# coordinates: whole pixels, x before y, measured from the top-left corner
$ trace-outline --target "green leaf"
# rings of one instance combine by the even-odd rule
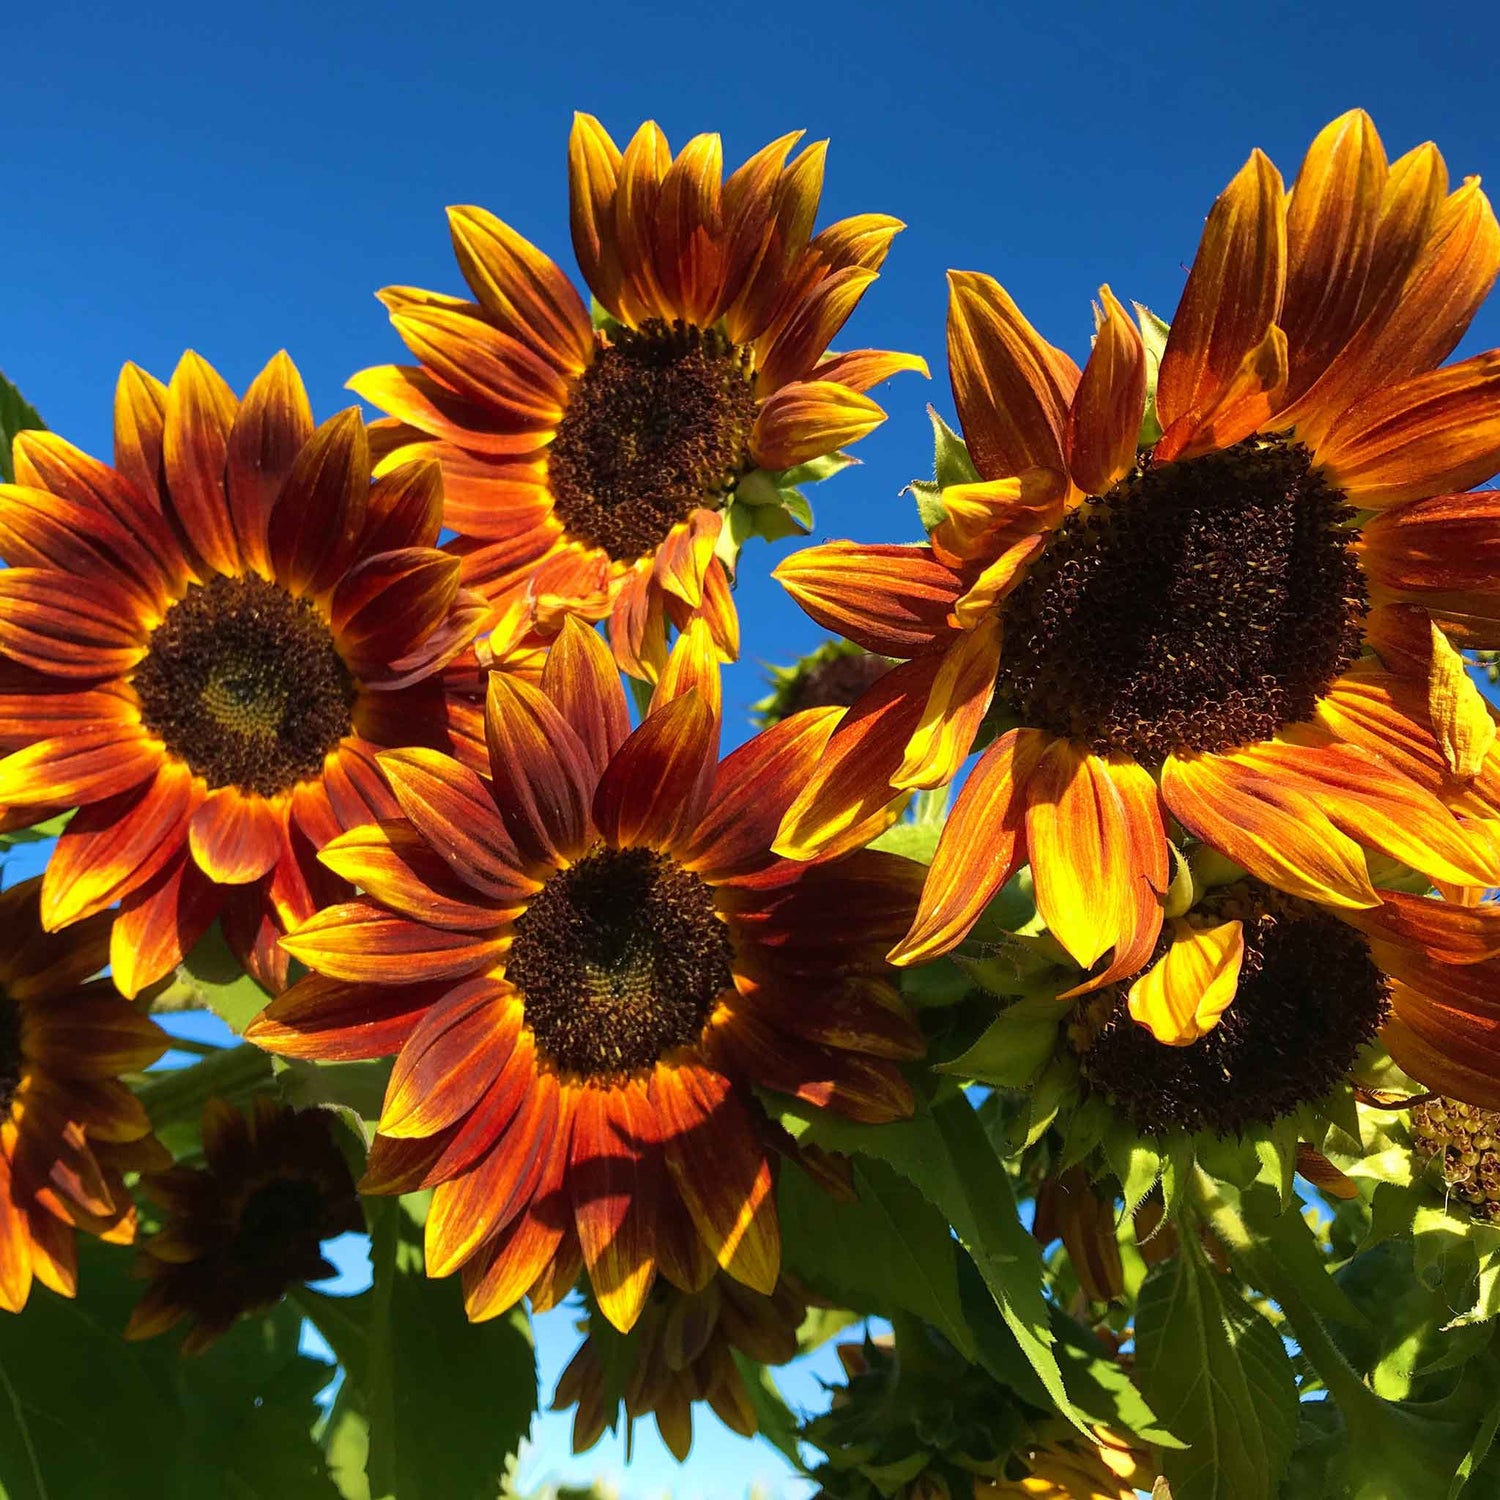
[[[1190,1228],[1184,1227],[1181,1253],[1149,1274],[1141,1290],[1136,1316],[1137,1372],[1141,1390],[1166,1426],[1190,1447],[1164,1454],[1162,1466],[1176,1500],[1272,1500],[1292,1450],[1298,1423],[1298,1398],[1292,1363],[1275,1329],[1209,1266]]]
[[[234,1500],[337,1500],[311,1429],[319,1416],[314,1399],[332,1375],[330,1367],[298,1353],[300,1318],[288,1304],[237,1325],[204,1355],[183,1361],[179,1333],[127,1344],[120,1334],[143,1287],[132,1275],[130,1251],[86,1239],[80,1241],[80,1296],[70,1301],[37,1286],[24,1312],[0,1318],[0,1494],[11,1500],[70,1500],[74,1496],[196,1500],[219,1495]]]
[[[929,865],[942,830],[942,824],[903,821],[894,824],[870,843],[869,847],[899,855]]]
[[[839,1203],[802,1172],[788,1170],[782,1174],[778,1203],[785,1263],[817,1290],[856,1311],[888,1317],[894,1309],[906,1310],[938,1328],[967,1359],[975,1358],[975,1346],[961,1305],[954,1245],[945,1219],[921,1192],[882,1160],[856,1159],[853,1170],[857,1202]]]
[[[1171,326],[1139,303],[1134,303],[1147,357],[1147,399],[1138,441],[1140,446],[1149,446],[1159,440],[1163,430],[1157,415],[1156,394],[1160,366]]]
[[[1071,1008],[1071,1002],[1058,1002],[1052,994],[1018,998],[995,1019],[973,1045],[956,1059],[937,1065],[937,1071],[971,1079],[994,1086],[1023,1089],[1052,1055],[1059,1025]]]
[[[204,1105],[214,1096],[239,1105],[273,1082],[272,1057],[247,1043],[212,1053],[187,1067],[150,1073],[136,1091],[151,1120],[154,1129],[159,1132],[178,1124],[196,1125]]]
[[[857,465],[862,461],[846,452],[838,451],[812,460],[808,462],[780,472],[775,476],[779,489],[794,488],[803,484],[820,482],[849,467]]]
[[[980,482],[981,477],[974,465],[963,437],[952,429],[930,403],[928,413],[934,436],[934,478],[940,488],[963,484]]]
[[[799,1424],[766,1369],[737,1350],[731,1350],[732,1356],[756,1415],[759,1435],[776,1447],[799,1472],[806,1473],[807,1468],[802,1456],[798,1439]]]
[[[270,996],[247,974],[229,947],[217,922],[171,974],[145,992],[152,1009],[159,1011],[210,1009],[238,1034],[251,1022],[270,1001]]]
[[[877,1157],[893,1166],[945,1215],[957,1238],[972,1257],[1006,1323],[1060,1411],[1082,1424],[1068,1397],[1053,1350],[1047,1304],[1042,1291],[1041,1250],[1019,1218],[1012,1184],[965,1095],[955,1089],[932,1100],[922,1098],[911,1120],[864,1127],[820,1112],[811,1118],[806,1137],[839,1152]]]
[[[371,1203],[373,1287],[356,1298],[329,1297],[303,1289],[297,1303],[327,1340],[347,1372],[346,1399],[329,1429],[330,1459],[337,1441],[340,1479],[346,1495],[359,1493],[348,1473],[363,1446],[372,1500],[494,1500],[509,1457],[528,1433],[537,1395],[535,1360],[524,1309],[479,1324],[466,1321],[458,1279],[428,1280],[421,1265],[420,1232],[398,1202]]]
[[[14,483],[12,445],[15,435],[22,430],[45,430],[45,425],[34,408],[22,398],[18,390],[0,372],[0,483]]]
[[[75,809],[69,809],[26,829],[20,829],[0,834],[0,849],[10,846],[38,842],[57,837],[63,830],[74,815]]]
[[[947,511],[941,497],[941,487],[934,481],[913,480],[907,487],[915,501],[921,526],[924,531],[930,533],[946,519]]]

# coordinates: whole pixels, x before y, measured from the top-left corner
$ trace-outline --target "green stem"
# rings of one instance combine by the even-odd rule
[[[1379,1416],[1387,1404],[1367,1385],[1328,1334],[1317,1312],[1309,1305],[1293,1279],[1284,1273],[1277,1261],[1258,1246],[1241,1219],[1217,1191],[1211,1178],[1201,1168],[1194,1168],[1194,1196],[1216,1234],[1233,1257],[1252,1266],[1256,1283],[1278,1303],[1304,1354],[1348,1418],[1361,1407],[1368,1415]]]

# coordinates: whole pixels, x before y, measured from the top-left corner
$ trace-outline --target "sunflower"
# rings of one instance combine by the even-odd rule
[[[969,481],[946,486],[928,546],[826,545],[792,556],[777,575],[813,618],[872,651],[904,659],[852,709],[783,824],[775,848],[793,858],[838,848],[902,791],[943,784],[957,772],[990,709],[1009,726],[980,758],[945,829],[915,924],[892,956],[906,964],[951,950],[1013,870],[1030,861],[1039,909],[1056,938],[1086,970],[1113,952],[1098,985],[1135,973],[1157,944],[1168,874],[1167,816],[1257,878],[1295,896],[1349,910],[1378,906],[1367,849],[1410,866],[1446,887],[1481,887],[1500,879],[1500,759],[1493,717],[1466,674],[1460,649],[1500,642],[1500,491],[1459,492],[1500,468],[1500,351],[1444,366],[1500,267],[1500,229],[1474,179],[1450,193],[1443,161],[1429,144],[1389,165],[1370,119],[1356,110],[1317,136],[1289,195],[1272,163],[1257,151],[1215,204],[1164,347],[1150,409],[1148,346],[1107,287],[1087,368],[1041,339],[998,283],[974,272],[951,275],[948,333],[952,386],[968,449]]]
[[[474,302],[403,287],[380,294],[417,365],[365,369],[349,386],[391,416],[372,430],[387,465],[429,455],[441,462],[464,581],[500,606],[495,642],[500,657],[555,633],[564,612],[608,620],[617,660],[634,677],[654,679],[665,657],[667,627],[706,617],[722,660],[738,655],[738,625],[726,567],[742,534],[725,517],[736,496],[753,503],[739,512],[754,527],[779,487],[832,472],[837,450],[870,432],[885,414],[864,392],[900,370],[927,371],[918,357],[863,349],[825,359],[826,349],[875,278],[901,222],[884,215],[858,215],[813,234],[827,143],[810,146],[785,164],[801,133],[782,136],[724,179],[719,136],[698,135],[674,158],[657,124],[646,122],[622,153],[595,118],[577,115],[569,144],[572,239],[579,267],[601,310],[598,328],[562,270],[518,233],[479,207],[450,209],[452,241]]]
[[[698,1292],[687,1293],[658,1280],[636,1326],[633,1364],[622,1392],[616,1393],[611,1407],[606,1362],[584,1322],[580,1326],[587,1336],[560,1378],[551,1408],[557,1412],[576,1405],[571,1446],[575,1454],[591,1448],[614,1422],[622,1395],[630,1421],[651,1414],[664,1443],[680,1463],[688,1457],[693,1437],[693,1403],[705,1400],[728,1428],[746,1438],[756,1436],[758,1416],[735,1358],[736,1350],[758,1365],[784,1365],[798,1353],[798,1330],[806,1314],[806,1300],[783,1279],[768,1297],[719,1272]]]
[[[121,903],[109,957],[117,985],[130,996],[169,970],[219,914],[230,942],[263,984],[279,988],[286,970],[276,937],[341,889],[312,859],[315,849],[346,827],[396,812],[373,761],[379,745],[450,742],[446,699],[434,674],[468,645],[487,611],[459,586],[459,563],[435,548],[441,522],[441,479],[433,463],[404,464],[371,485],[367,436],[353,408],[315,429],[299,374],[284,353],[273,359],[239,403],[210,365],[188,352],[167,387],[128,364],[117,388],[115,467],[98,463],[50,432],[23,432],[15,442],[17,484],[0,488],[0,648],[8,657],[0,681],[0,804],[81,809],[60,838],[42,883],[41,920],[52,931]]]
[[[604,1316],[627,1331],[638,1318],[658,1269],[681,1291],[699,1291],[719,1267],[767,1296],[777,1284],[779,1241],[768,1148],[792,1149],[791,1137],[772,1133],[750,1090],[758,1084],[865,1121],[900,1118],[913,1102],[896,1062],[922,1051],[880,955],[914,910],[921,868],[887,853],[861,851],[835,863],[797,864],[772,856],[767,845],[793,788],[822,751],[837,711],[795,716],[718,763],[718,672],[705,621],[696,621],[675,648],[644,723],[630,733],[622,685],[602,636],[571,618],[552,647],[539,688],[503,673],[492,674],[487,715],[492,782],[431,750],[395,750],[380,759],[405,816],[333,840],[320,857],[366,895],[318,914],[283,942],[314,971],[271,1006],[246,1035],[272,1052],[327,1060],[397,1055],[363,1188],[376,1193],[435,1187],[426,1229],[427,1273],[442,1277],[462,1265],[469,1316],[496,1316],[527,1292],[543,1306],[565,1293],[585,1263]]]
[[[1466,906],[1411,894],[1384,891],[1377,907],[1339,908],[1308,902],[1250,878],[1207,890],[1189,912],[1169,919],[1154,960],[1140,975],[1085,996],[1076,1004],[1067,1035],[1087,1088],[1104,1094],[1142,1132],[1210,1129],[1223,1136],[1266,1125],[1322,1100],[1347,1076],[1363,1048],[1378,1036],[1404,1072],[1425,1085],[1484,1109],[1500,1106],[1500,903]]]
[[[165,1211],[165,1223],[141,1247],[138,1273],[149,1282],[127,1325],[124,1337],[141,1340],[167,1331],[186,1316],[194,1324],[182,1343],[183,1354],[201,1353],[231,1328],[239,1317],[272,1307],[293,1285],[335,1276],[336,1268],[322,1256],[321,1242],[344,1233],[363,1233],[365,1222],[350,1170],[332,1132],[333,1115],[319,1109],[297,1110],[257,1095],[248,1115],[221,1099],[210,1099],[202,1113],[203,1167],[180,1165],[142,1179],[143,1192]]]
[[[129,1243],[135,1234],[136,1210],[120,1174],[126,1170],[160,1165],[163,1156],[141,1104],[117,1075],[146,1067],[166,1051],[166,1034],[122,1000],[107,979],[92,979],[108,960],[109,916],[92,917],[65,934],[48,934],[39,917],[40,877],[0,892],[0,1309],[18,1313],[26,1304],[34,1278],[62,1296],[73,1297],[77,1286],[76,1229],[119,1243]]]

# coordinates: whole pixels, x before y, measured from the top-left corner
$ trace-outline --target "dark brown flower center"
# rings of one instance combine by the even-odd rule
[[[548,452],[548,483],[559,519],[574,537],[604,549],[614,559],[631,560],[651,553],[697,507],[720,508],[749,464],[748,445],[756,413],[749,354],[718,332],[652,320],[638,330],[617,330],[578,379]]]
[[[351,729],[356,686],[336,649],[328,626],[314,605],[257,576],[220,576],[203,585],[192,585],[151,634],[148,654],[132,677],[145,726],[212,788],[231,785],[269,797],[320,773],[324,758]]]
[[[525,1017],[543,1054],[558,1070],[586,1077],[605,1077],[648,1067],[673,1049],[698,1041],[720,995],[733,984],[732,949],[728,929],[716,913],[709,886],[666,856],[646,849],[599,850],[552,877],[515,924],[515,939],[507,961],[507,977],[523,995]]]
[[[302,1266],[319,1258],[319,1244],[324,1235],[325,1199],[318,1184],[306,1178],[279,1178],[263,1184],[251,1194],[240,1211],[230,1255],[238,1265],[247,1268],[285,1267],[291,1279],[300,1279]]]
[[[1083,1005],[1068,1033],[1088,1085],[1104,1093],[1143,1132],[1210,1129],[1223,1136],[1273,1121],[1322,1098],[1344,1077],[1361,1048],[1373,1038],[1388,1010],[1388,982],[1359,933],[1316,906],[1247,880],[1215,892],[1194,913],[1217,922],[1242,921],[1245,949],[1236,997],[1209,1034],[1186,1046],[1164,1046],[1128,1015],[1125,984],[1102,991]]]
[[[19,1003],[0,991],[0,1119],[7,1113],[19,1089],[23,1070],[22,1025]]]
[[[1105,496],[1092,498],[1072,511],[1026,578],[1004,602],[999,694],[1025,722],[1103,750],[1119,750],[1151,763],[1174,751],[1219,751],[1270,738],[1281,726],[1308,718],[1322,695],[1359,651],[1366,605],[1363,577],[1354,552],[1354,512],[1313,468],[1306,447],[1280,438],[1254,437],[1216,454],[1154,466],[1148,458]]]

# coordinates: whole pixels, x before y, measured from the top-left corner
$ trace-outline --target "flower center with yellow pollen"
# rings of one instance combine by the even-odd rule
[[[5,1117],[19,1090],[23,1071],[22,1028],[20,1008],[17,1002],[0,991],[0,1120]]]
[[[1345,1076],[1361,1048],[1373,1039],[1389,1008],[1389,983],[1355,930],[1316,906],[1249,879],[1212,891],[1192,914],[1215,923],[1241,921],[1245,949],[1235,997],[1216,1027],[1186,1046],[1163,1045],[1129,1015],[1126,998],[1129,982],[1103,989],[1081,1002],[1069,1027],[1069,1040],[1087,1085],[1103,1094],[1143,1132],[1210,1129],[1223,1136],[1273,1121],[1321,1099]]]
[[[732,949],[728,929],[716,912],[708,885],[661,853],[638,849],[600,849],[550,878],[516,923],[505,975],[522,995],[525,1019],[543,1056],[560,1071],[586,1077],[608,1077],[651,1066],[672,1050],[698,1041],[721,993],[733,986]]]
[[[1091,498],[1070,513],[1028,575],[1002,605],[1003,653],[996,690],[1023,721],[1104,752],[1119,751],[1150,763],[1178,751],[1218,752],[1271,738],[1283,725],[1307,719],[1331,684],[1358,654],[1367,604],[1363,576],[1354,552],[1354,512],[1313,468],[1307,448],[1279,437],[1256,437],[1197,459],[1154,465],[1148,457],[1104,496]]]
[[[219,576],[204,585],[192,585],[151,634],[148,655],[132,676],[145,727],[213,788],[232,785],[269,798],[321,773],[324,758],[353,727],[354,681],[336,650],[329,627],[314,605],[257,576]]]
[[[649,554],[696,508],[720,509],[751,462],[747,452],[756,414],[750,354],[717,331],[651,319],[638,330],[617,329],[576,382],[548,453],[548,483],[558,518],[575,538],[604,549],[613,559],[626,562]]]

